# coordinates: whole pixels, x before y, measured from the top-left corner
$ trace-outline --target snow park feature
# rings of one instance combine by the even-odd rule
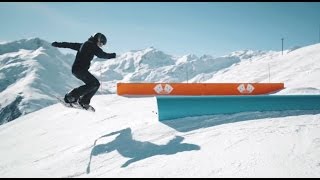
[[[262,94],[270,94],[284,89],[284,83],[117,83],[117,94],[124,96],[156,96],[158,109],[158,115],[159,121],[169,120],[187,117],[210,115],[228,114],[246,112],[255,112],[293,110],[316,110],[320,109],[320,96],[314,95],[313,96],[297,95],[292,96],[278,95],[275,96]]]
[[[117,83],[117,94],[125,96],[143,96],[166,95],[253,95],[274,93],[275,92],[284,89],[284,83]]]
[[[256,96],[157,96],[158,116],[160,121],[170,120],[180,118],[197,116],[210,115],[230,114],[246,112],[257,112],[276,111],[299,110],[320,110],[320,95],[258,95]]]

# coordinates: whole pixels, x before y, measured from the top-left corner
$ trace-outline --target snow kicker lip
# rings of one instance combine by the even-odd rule
[[[265,95],[249,96],[245,95],[243,96],[157,96],[158,116],[160,121],[175,119],[180,118],[198,116],[207,115],[230,114],[245,112],[255,112],[276,111],[299,110],[320,110],[320,95]]]
[[[256,95],[267,94],[272,93],[284,89],[284,83],[117,83],[117,95],[128,96],[132,95],[135,96],[146,96],[169,95],[190,95],[194,96],[201,95]]]

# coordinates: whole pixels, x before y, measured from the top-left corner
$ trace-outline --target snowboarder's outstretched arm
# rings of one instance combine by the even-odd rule
[[[116,53],[108,53],[104,52],[101,48],[98,47],[95,51],[95,55],[99,58],[107,59],[116,58]]]
[[[60,48],[68,48],[78,51],[80,48],[82,44],[83,43],[78,43],[62,42],[54,42],[53,41],[52,46]]]

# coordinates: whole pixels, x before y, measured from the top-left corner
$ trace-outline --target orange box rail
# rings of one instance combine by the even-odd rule
[[[124,96],[137,96],[141,95],[142,96],[165,95],[255,95],[272,93],[280,90],[284,88],[284,83],[117,83],[117,94]]]

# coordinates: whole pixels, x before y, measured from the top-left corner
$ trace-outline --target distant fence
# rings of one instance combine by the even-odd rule
[[[197,116],[206,115],[227,114],[244,112],[265,111],[273,111],[296,110],[320,110],[320,95],[258,95],[256,96],[157,96],[157,101],[159,121],[169,120],[179,118]]]

